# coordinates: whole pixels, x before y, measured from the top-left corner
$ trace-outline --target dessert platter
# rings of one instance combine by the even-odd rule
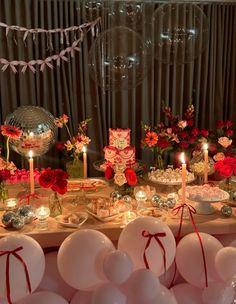
[[[159,218],[159,219],[163,218],[164,214],[163,215],[163,210],[159,210],[155,207],[147,207],[145,208],[144,208],[138,211],[138,215],[143,216],[150,216],[155,218]]]
[[[77,228],[81,226],[88,218],[88,213],[86,212],[75,212],[73,213],[69,213],[64,215],[60,215],[55,218],[58,223],[62,226],[70,228]]]
[[[174,186],[181,185],[182,181],[182,170],[179,168],[174,169],[172,168],[168,168],[164,170],[158,169],[157,169],[148,173],[148,180],[154,183],[162,185],[167,185]],[[189,183],[193,182],[195,179],[195,178],[194,174],[188,171],[186,173],[186,182]]]
[[[126,211],[129,211],[133,208],[122,200],[113,201],[109,198],[105,197],[91,197],[87,206],[87,212],[94,217],[100,221],[105,222],[107,222],[113,220],[118,217],[122,216]]]
[[[213,186],[209,184],[206,184],[202,185],[186,186],[186,197],[190,200],[194,202],[195,202],[195,206],[194,206],[198,214],[212,214],[215,212],[215,208],[211,205],[212,203],[223,202],[228,200],[230,196],[227,192],[223,190],[216,186]],[[180,188],[179,193],[181,196],[181,190]]]
[[[96,178],[78,179],[74,178],[76,179],[69,179],[68,182],[67,189],[68,187],[68,192],[82,191],[87,192],[94,192],[102,189],[108,186],[108,183],[105,181],[101,179]]]

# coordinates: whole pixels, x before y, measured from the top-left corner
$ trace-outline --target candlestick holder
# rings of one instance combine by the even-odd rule
[[[37,208],[35,212],[35,214],[38,219],[39,220],[38,225],[39,230],[47,230],[48,226],[48,222],[47,220],[50,214],[50,209],[48,207],[42,206],[38,208]]]

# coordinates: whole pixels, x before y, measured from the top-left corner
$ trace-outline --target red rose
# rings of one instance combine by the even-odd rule
[[[187,125],[191,127],[194,125],[194,120],[193,119],[189,119],[188,121],[187,119]]]
[[[59,169],[55,169],[54,173],[55,172],[56,181],[57,180],[67,179],[69,176],[69,175],[66,171]]]
[[[208,149],[210,153],[211,152],[213,154],[215,154],[217,152],[217,148],[216,144],[210,144]]]
[[[191,135],[197,136],[199,133],[199,129],[195,127],[194,127],[191,132],[193,134]]]
[[[188,135],[189,134],[185,131],[181,131],[179,134],[181,138],[186,138]]]
[[[0,183],[3,181],[5,181],[9,179],[11,175],[9,170],[5,169],[1,169],[3,170],[0,170]]]
[[[236,174],[236,164],[234,165],[233,166],[233,172],[235,176]]]
[[[234,132],[233,131],[232,129],[229,129],[225,131],[225,133],[228,137],[232,136]]]
[[[224,126],[224,122],[220,120],[219,121],[218,120],[216,124],[217,128],[218,129],[222,129]]]
[[[59,151],[63,151],[65,148],[64,142],[57,142],[55,145],[56,149]]]
[[[236,158],[232,157],[228,157],[230,156],[226,157],[225,157],[223,161],[223,165],[227,165],[234,166],[232,165],[236,164]]]
[[[217,161],[214,165],[214,168],[218,171],[219,171],[223,164],[223,160],[221,160]]]
[[[233,168],[231,166],[227,165],[222,165],[219,171],[219,174],[223,177],[227,178],[231,176],[233,173]]]
[[[53,184],[51,188],[53,191],[57,192],[62,195],[64,195],[66,193],[67,189],[67,180],[65,179],[61,179],[63,180],[57,180],[56,183]]]
[[[54,170],[50,169],[47,169],[43,172],[42,172],[39,178],[39,182],[40,186],[42,186],[44,188],[48,188],[52,186],[56,180],[56,178]]]
[[[204,129],[202,131],[201,129],[201,134],[202,136],[207,137],[209,135],[209,131]]]
[[[189,143],[186,141],[182,141],[179,143],[179,147],[183,149],[187,149],[189,147]]]
[[[228,120],[225,122],[225,126],[228,128],[232,126],[233,125],[232,121]]]
[[[114,170],[109,166],[108,165],[105,171],[105,179],[108,180],[112,179],[114,175]]]
[[[167,139],[163,138],[160,138],[160,136],[157,142],[157,146],[161,148],[161,149],[165,149],[165,148],[169,147],[170,144],[169,143]]]
[[[127,180],[128,185],[131,186],[135,186],[137,183],[137,176],[135,172],[132,168],[127,168],[124,173],[125,173],[125,176]]]
[[[194,136],[190,136],[188,140],[190,144],[191,143],[195,143],[197,140],[198,139]]]

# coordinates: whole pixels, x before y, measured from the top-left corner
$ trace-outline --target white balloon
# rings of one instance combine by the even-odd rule
[[[91,304],[92,296],[92,292],[86,291],[82,291],[80,290],[76,292],[72,298],[70,302],[70,304]]]
[[[102,233],[97,230],[82,230],[74,232],[65,239],[61,245],[58,252],[58,269],[60,274],[67,284],[76,289],[85,290],[92,290],[106,281],[103,271],[103,262],[106,255],[115,249],[111,241]]]
[[[203,301],[204,304],[232,304],[232,302],[234,298],[235,293],[233,287],[229,285],[224,282],[215,282],[209,284],[208,288],[205,288],[202,295]]]
[[[24,298],[15,304],[68,304],[68,303],[64,298],[57,294],[50,292],[46,291],[42,291],[40,292],[34,293]]]
[[[172,283],[174,284],[177,280],[179,277],[179,273],[177,269],[176,263],[174,261],[172,264],[166,272],[160,276],[159,277],[160,283],[166,287],[169,288]]]
[[[57,265],[57,252],[50,252],[45,255],[45,272],[42,280],[37,290],[40,291],[49,291],[54,292],[60,295],[68,301],[70,301],[73,295],[75,294],[76,290],[67,284],[62,278],[59,273]]]
[[[164,255],[163,250],[158,242],[153,235],[157,234],[157,238],[159,239],[163,246],[165,250],[166,258],[166,271],[170,266],[174,260],[176,249],[175,239],[172,232],[168,226],[164,223],[156,218],[150,217],[138,217],[133,221],[128,224],[123,230],[118,241],[118,249],[127,253],[131,258],[133,262],[134,266],[134,270],[145,268],[144,257],[144,253],[146,253],[146,257],[149,265],[148,265],[150,269],[159,276],[165,272],[164,263]],[[144,248],[149,244],[148,248]]]
[[[182,284],[180,284],[173,286],[170,290],[174,295],[178,303],[185,304],[201,304],[203,303],[202,298],[202,289],[196,287],[186,283]]]
[[[116,284],[121,284],[127,280],[132,272],[133,267],[131,258],[125,253],[118,250],[117,250],[110,253],[105,257],[103,267],[104,272],[108,280]]]
[[[228,246],[232,246],[230,244],[234,241],[236,240],[236,234],[234,233],[229,234],[231,233],[227,234],[215,235],[213,236],[216,237],[221,243],[224,247]]]
[[[232,241],[229,245],[229,247],[235,247],[236,249],[236,240]]]
[[[160,285],[159,291],[157,296],[154,300],[147,303],[144,304],[183,304],[181,303],[176,301],[175,297],[172,292],[163,285]]]
[[[130,277],[126,283],[124,288],[128,297],[128,301],[132,303],[138,304],[147,303],[153,300],[158,295],[160,284],[158,277],[151,271],[146,269],[139,269],[132,273]]]
[[[111,283],[107,283],[97,288],[93,294],[91,304],[126,304],[126,297],[116,286]]]
[[[206,282],[205,278],[204,263],[200,242],[196,233],[191,233],[182,238],[177,247],[176,255],[176,259],[177,267],[181,275],[186,281],[195,286],[201,288],[205,287]],[[210,282],[217,281],[220,279],[215,267],[215,257],[217,253],[223,246],[217,239],[210,235],[205,233],[199,233],[203,245],[206,263],[208,284]]]
[[[45,259],[43,251],[38,242],[37,242],[32,238],[25,235],[20,234],[18,235],[11,235],[0,239],[0,251],[12,251],[22,246],[22,249],[16,252],[23,260],[27,267],[28,271],[31,288],[31,292],[35,291],[39,284],[43,276],[44,271],[45,267]],[[10,292],[11,301],[15,302],[23,298],[29,294],[29,291],[26,276],[22,262],[17,259],[13,254],[9,254],[9,268]],[[6,300],[6,270],[7,254],[0,257],[0,295]]]
[[[222,280],[227,281],[225,280],[229,280],[236,276],[236,248],[232,247],[224,247],[218,251],[215,257],[215,263],[216,269],[218,273]]]

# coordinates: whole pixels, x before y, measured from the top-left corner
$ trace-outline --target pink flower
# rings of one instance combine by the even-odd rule
[[[220,152],[217,153],[217,154],[213,156],[213,159],[217,162],[224,159],[225,157],[224,153]]]
[[[187,121],[186,120],[182,120],[178,122],[177,126],[182,129],[184,129],[187,125]]]
[[[218,143],[225,148],[229,148],[227,147],[231,146],[232,142],[232,140],[227,137],[221,137],[218,139]]]
[[[69,117],[65,114],[64,113],[61,117],[60,115],[58,119],[57,117],[54,121],[54,122],[58,128],[62,128],[63,126],[64,125],[68,123],[68,121]]]

